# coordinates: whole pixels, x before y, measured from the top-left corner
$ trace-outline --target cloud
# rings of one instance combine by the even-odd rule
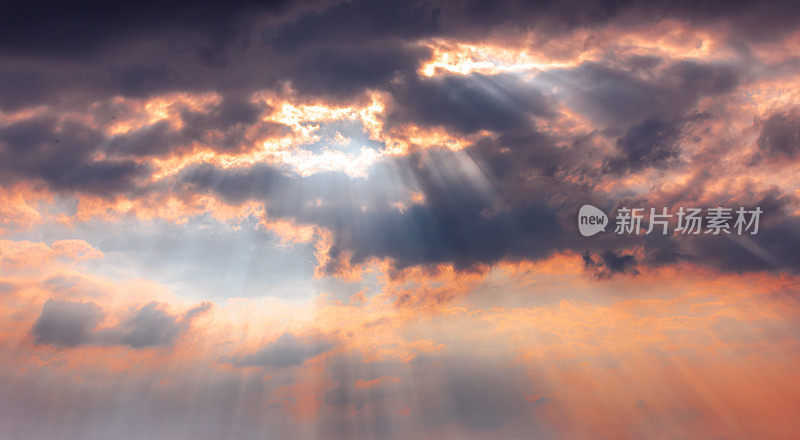
[[[468,134],[484,130],[500,131],[525,130],[531,126],[533,117],[549,117],[554,115],[551,102],[544,94],[514,74],[483,75],[474,73],[470,75],[445,75],[428,78],[409,78],[402,84],[393,89],[393,94],[396,104],[387,118],[390,125],[398,123],[412,123],[418,126],[440,126],[458,132]]]
[[[92,340],[94,329],[104,316],[99,308],[94,303],[65,302],[49,299],[44,305],[41,313],[31,330],[31,334],[37,344],[52,345],[62,347],[73,347],[88,343]]]
[[[162,346],[170,346],[175,342],[180,330],[180,326],[176,318],[159,309],[158,304],[153,302],[143,306],[135,313],[125,319],[113,328],[105,330],[96,335],[98,340],[110,345],[125,345],[135,348]]]
[[[107,195],[132,188],[136,179],[146,174],[147,167],[130,160],[101,159],[97,160],[93,157],[102,148],[103,136],[94,129],[76,122],[66,121],[58,121],[49,117],[36,117],[0,126],[0,181],[13,182],[20,180],[42,180],[54,191],[80,191],[92,194]]]
[[[386,1],[251,2],[238,0],[221,5],[205,2],[178,2],[165,7],[149,0],[141,4],[111,8],[93,0],[74,5],[58,0],[40,4],[47,14],[21,2],[3,7],[0,40],[15,44],[0,44],[0,52],[4,57],[4,68],[0,75],[0,104],[6,109],[19,109],[37,105],[104,99],[115,96],[142,97],[177,91],[212,91],[248,94],[262,89],[279,89],[288,80],[305,96],[350,99],[371,88],[388,90],[397,73],[411,74],[428,53],[419,44],[432,38],[469,41],[504,37],[511,40],[534,32],[542,41],[590,29],[625,31],[640,23],[676,20],[718,34],[727,34],[739,46],[746,46],[748,35],[758,35],[760,41],[778,38],[791,29],[792,19],[800,13],[791,3],[718,5],[706,2],[676,8],[669,2],[574,2],[567,6],[537,5],[514,1],[492,6],[480,1],[451,2],[427,1],[400,4]],[[730,79],[719,71],[712,83],[691,82],[695,67],[689,62],[674,72],[689,81],[681,85],[688,88],[701,86],[719,90]],[[634,110],[621,105],[619,110],[627,114]]]
[[[323,268],[328,275],[376,258],[390,260],[397,268],[448,263],[464,270],[508,260],[540,259],[559,251],[621,252],[643,243],[633,239],[578,241],[570,220],[577,207],[592,201],[611,208],[630,192],[608,192],[650,173],[695,172],[709,166],[684,148],[689,142],[700,151],[713,142],[694,134],[696,128],[711,130],[732,116],[731,109],[719,103],[758,73],[738,57],[676,57],[670,45],[660,52],[637,46],[624,51],[610,43],[596,47],[587,40],[583,55],[558,67],[546,66],[519,73],[481,74],[438,71],[431,78],[418,75],[418,68],[432,53],[429,44],[487,43],[487,52],[504,46],[516,50],[505,29],[536,30],[554,38],[587,26],[601,26],[611,40],[622,36],[649,39],[635,24],[643,17],[678,20],[673,26],[690,36],[752,10],[777,19],[772,8],[741,5],[724,10],[715,5],[689,6],[668,11],[665,4],[596,5],[578,2],[565,9],[512,2],[500,7],[470,1],[459,5],[425,2],[406,5],[357,1],[344,3],[285,4],[267,8],[237,3],[224,7],[201,4],[183,23],[178,18],[190,5],[168,7],[157,21],[144,20],[155,8],[147,3],[128,18],[106,9],[85,18],[89,24],[107,16],[122,29],[140,28],[154,33],[121,33],[103,26],[85,33],[118,38],[121,50],[110,53],[76,37],[72,49],[83,54],[60,69],[64,59],[33,44],[11,51],[0,96],[12,110],[45,104],[45,108],[1,121],[0,134],[0,178],[4,183],[43,182],[56,193],[127,198],[123,203],[159,204],[167,194],[186,204],[202,193],[235,204],[254,200],[263,204],[269,219],[289,220],[333,233]],[[336,105],[351,105],[348,118],[360,118],[376,158],[365,178],[334,171],[306,175],[296,172],[281,156],[299,151],[297,144],[275,153],[263,141],[291,134],[288,126],[268,119],[284,103],[331,111]],[[764,121],[758,144],[762,154],[791,154],[791,121],[776,115]],[[678,240],[646,242],[652,253],[641,264],[707,256],[697,244]],[[133,98],[142,108],[155,107],[127,131],[100,117]],[[436,130],[425,152],[413,139],[398,139],[398,132],[410,128]],[[366,117],[358,107],[371,89],[384,110]],[[186,104],[204,91],[220,99],[202,109]],[[220,38],[203,34],[203,23],[218,13]],[[714,33],[713,43],[742,56],[746,51]],[[318,134],[318,121],[292,123],[295,130]],[[173,24],[175,38],[152,41]],[[632,198],[644,202],[659,196],[643,190]],[[20,6],[22,20],[36,21],[26,8]],[[312,148],[328,148],[328,139],[320,139]],[[443,146],[458,138],[458,152]],[[31,94],[17,93],[24,84],[31,84]],[[763,243],[760,247],[782,249],[781,244]],[[793,219],[783,213],[788,228]]]
[[[368,89],[383,88],[400,75],[411,76],[422,61],[431,55],[425,47],[393,41],[387,42],[377,42],[371,41],[352,46],[321,45],[302,52],[287,67],[284,73],[294,89],[304,95],[330,97],[334,99],[344,99],[358,95]]]
[[[319,337],[313,337],[299,338],[293,334],[286,332],[277,339],[265,345],[256,352],[222,359],[223,361],[238,367],[255,366],[269,368],[281,368],[298,366],[303,364],[308,360],[327,352],[334,348],[334,343],[327,339]]]
[[[552,69],[539,74],[541,79],[557,86],[569,105],[603,127],[616,131],[641,123],[648,119],[661,118],[669,120],[685,116],[702,97],[719,95],[730,91],[740,83],[742,74],[737,66],[718,63],[705,63],[701,61],[680,61],[672,63],[663,59],[644,68],[627,68],[610,63],[594,62],[585,62],[573,68]]]
[[[232,201],[242,201],[249,198],[263,201],[267,210],[274,216],[293,218],[301,223],[312,223],[334,230],[335,243],[331,251],[336,265],[338,252],[351,250],[353,262],[360,263],[372,257],[392,258],[398,266],[444,262],[452,262],[461,267],[493,262],[505,257],[545,255],[553,249],[562,229],[554,211],[539,198],[541,192],[533,192],[525,198],[525,204],[494,210],[496,201],[489,186],[482,184],[476,164],[463,152],[430,151],[375,166],[367,180],[353,181],[341,172],[321,173],[306,177],[288,174],[271,167],[260,166],[224,171],[210,166],[192,169],[181,177],[196,191],[210,190]],[[394,188],[383,183],[384,173],[400,176],[420,186],[426,198],[425,204],[413,205],[401,211],[392,205]],[[359,192],[364,199],[356,200],[348,197],[343,188]],[[356,209],[356,205],[367,206],[366,210]],[[314,200],[324,201],[316,206]]]
[[[529,133],[525,135],[507,135],[494,140],[481,141],[459,152],[431,149],[376,163],[365,179],[353,179],[337,171],[301,176],[267,165],[224,169],[207,165],[186,170],[178,177],[190,191],[209,191],[233,202],[258,199],[272,216],[325,227],[333,232],[333,240],[324,269],[327,274],[335,274],[352,264],[361,264],[373,258],[389,259],[397,268],[448,263],[459,269],[469,269],[502,261],[537,260],[564,250],[621,253],[637,246],[646,246],[645,264],[669,264],[686,260],[728,270],[767,270],[799,267],[787,246],[799,237],[792,229],[797,220],[785,211],[782,191],[762,191],[750,194],[723,194],[717,203],[733,206],[762,207],[773,220],[763,220],[759,235],[747,238],[763,250],[718,237],[670,237],[601,235],[592,240],[581,239],[573,221],[581,205],[598,200],[594,205],[610,208],[624,201],[595,193],[590,182],[584,185],[576,175],[591,178],[583,163],[587,149],[579,146],[561,146],[545,134]],[[659,166],[658,162],[673,159],[634,141],[640,133],[630,133],[628,149],[627,167]],[[424,195],[424,201],[399,209],[394,205],[411,186]],[[645,195],[625,202],[634,206],[659,206]],[[641,129],[654,131],[656,140],[672,136],[655,124]],[[680,202],[688,205],[710,202],[693,199]],[[634,273],[626,270],[609,270],[602,273]],[[704,120],[705,114],[691,117]],[[676,210],[674,201],[667,206]],[[348,194],[360,194],[357,200]]]
[[[726,194],[724,198],[728,206],[737,207],[742,206],[749,210],[759,207],[765,212],[761,215],[758,235],[730,235],[721,240],[709,235],[691,236],[676,235],[672,237],[654,236],[647,239],[645,247],[646,256],[644,258],[648,264],[661,265],[684,261],[704,265],[723,271],[739,272],[746,271],[777,271],[788,270],[794,272],[800,271],[800,258],[790,250],[800,243],[800,235],[797,231],[800,226],[800,219],[789,211],[796,201],[795,196],[781,192],[777,187],[755,192],[732,188],[738,194]]]
[[[103,320],[105,315],[94,302],[73,302],[48,299],[31,331],[35,343],[63,347],[74,347],[80,345],[120,345],[136,348],[172,346],[182,332],[186,331],[191,320],[209,309],[211,303],[203,303],[188,311],[182,319],[167,313],[161,309],[161,304],[154,302],[148,303],[122,319],[117,325],[106,328],[98,328],[98,324]]]
[[[638,263],[634,254],[611,251],[605,251],[596,256],[592,255],[588,250],[583,255],[585,267],[590,270],[593,276],[599,279],[606,279],[611,277],[617,273],[627,273],[638,274],[636,267]]]
[[[5,52],[56,56],[81,55],[106,50],[104,43],[151,35],[161,35],[174,31],[190,32],[203,35],[202,43],[209,45],[224,42],[234,34],[237,25],[246,26],[248,16],[247,12],[279,12],[288,6],[289,2],[278,1],[258,5],[245,1],[234,1],[222,5],[211,2],[193,2],[181,1],[166,5],[153,1],[139,2],[135,4],[123,4],[111,7],[95,0],[85,0],[75,3],[54,0],[37,5],[15,2],[3,6],[0,39],[4,42],[15,40],[17,44],[1,44],[0,48]],[[31,32],[32,27],[38,28],[39,32]]]
[[[238,96],[224,95],[219,103],[204,111],[191,109],[187,106],[175,105],[178,115],[173,119],[164,119],[111,137],[105,140],[101,149],[111,156],[123,157],[134,156],[171,156],[176,154],[187,153],[199,147],[214,151],[228,153],[239,153],[257,148],[259,141],[291,133],[291,129],[283,124],[262,120],[262,114],[270,109]]]
[[[0,243],[0,390],[0,438],[85,438],[674,438],[797,438],[798,383],[792,373],[800,351],[796,297],[800,242],[796,166],[800,151],[796,49],[800,7],[790,2],[729,2],[603,1],[541,2],[329,0],[139,3],[52,0],[0,5],[0,202],[0,224],[8,238]],[[760,230],[756,236],[618,236],[609,230],[590,238],[578,235],[575,215],[584,203],[611,213],[618,207],[762,207]],[[231,296],[224,305],[169,303],[193,295]],[[171,296],[144,278],[166,282],[178,297]]]
[[[790,111],[777,111],[770,114],[764,120],[759,123],[761,129],[757,141],[757,145],[761,153],[767,158],[771,160],[777,160],[783,158],[796,158],[800,150],[800,114],[795,110]]]
[[[711,117],[707,114],[695,114],[669,121],[653,117],[631,127],[616,142],[616,147],[620,154],[607,158],[603,167],[612,172],[619,173],[638,170],[648,167],[664,169],[674,165],[681,152],[679,143],[687,126],[699,123]]]

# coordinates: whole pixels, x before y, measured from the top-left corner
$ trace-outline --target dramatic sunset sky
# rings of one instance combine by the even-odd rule
[[[0,440],[295,439],[800,439],[800,3],[703,1],[359,1],[205,2],[29,0],[0,5]],[[620,207],[762,208],[759,234],[616,234],[580,235],[576,213],[586,203],[611,213]]]

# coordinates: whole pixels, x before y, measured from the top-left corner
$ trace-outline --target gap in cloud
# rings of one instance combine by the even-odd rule
[[[250,217],[235,223],[219,221],[206,214],[193,217],[179,224],[159,219],[120,218],[111,222],[94,219],[67,226],[51,223],[43,224],[8,237],[15,240],[25,239],[50,243],[66,236],[81,237],[104,252],[105,258],[84,264],[91,273],[120,281],[142,278],[158,282],[177,294],[191,298],[219,300],[235,297],[258,297],[271,296],[295,300],[306,300],[318,294],[320,287],[312,277],[316,261],[313,243],[286,243],[275,232],[263,228],[258,218]]]
[[[308,175],[323,171],[341,171],[353,177],[362,177],[366,175],[370,167],[386,153],[385,144],[370,137],[361,121],[352,119],[342,119],[333,121],[317,123],[305,123],[304,125],[311,129],[309,142],[294,146],[280,158],[301,175]]]

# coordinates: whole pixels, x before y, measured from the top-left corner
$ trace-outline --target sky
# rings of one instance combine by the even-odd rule
[[[790,2],[541,1],[175,1],[47,0],[3,3],[0,19],[0,439],[703,439],[800,438],[800,62],[800,3]],[[594,234],[584,234],[579,214],[586,204],[607,219]],[[684,231],[679,213],[696,207],[704,222],[698,234]],[[641,231],[621,227],[626,209],[642,208]],[[711,228],[715,208],[731,209],[725,230]],[[750,215],[743,232],[735,227],[738,210]]]

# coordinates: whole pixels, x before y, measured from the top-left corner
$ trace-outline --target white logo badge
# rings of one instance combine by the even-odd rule
[[[592,236],[602,231],[604,231],[608,223],[608,218],[604,212],[597,208],[591,205],[583,205],[580,209],[578,216],[578,225],[580,233],[584,236]]]

